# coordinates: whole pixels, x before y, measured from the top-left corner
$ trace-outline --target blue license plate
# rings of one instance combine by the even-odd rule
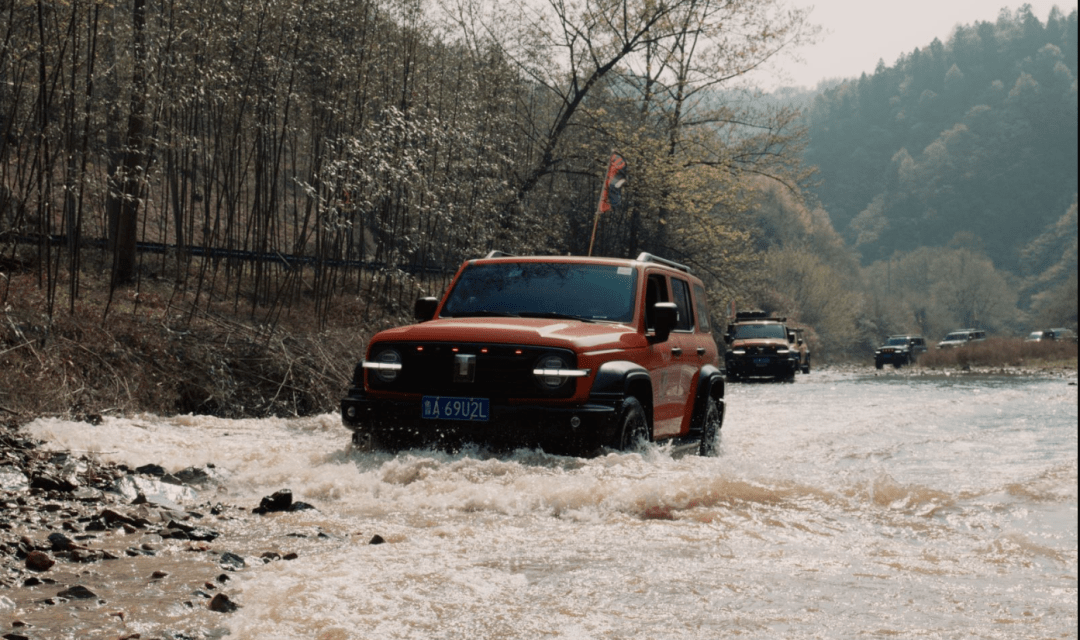
[[[430,419],[472,421],[489,421],[489,398],[450,397],[434,396],[424,396],[422,400],[423,418]]]
[[[753,362],[757,365],[768,365],[770,362],[770,358],[764,357],[766,358],[754,358]]]

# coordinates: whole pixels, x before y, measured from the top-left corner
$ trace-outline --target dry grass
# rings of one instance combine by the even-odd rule
[[[918,365],[925,368],[1006,367],[1054,367],[1077,368],[1077,344],[1073,342],[1026,342],[1021,338],[992,337],[982,342],[963,347],[948,349],[932,349],[918,358]]]
[[[301,416],[336,410],[369,335],[402,319],[380,311],[377,321],[358,322],[370,305],[353,297],[339,299],[321,328],[311,320],[317,316],[313,300],[299,300],[267,322],[267,309],[260,309],[253,320],[250,305],[234,314],[234,299],[223,295],[208,305],[205,291],[197,307],[190,292],[178,293],[173,282],[144,279],[138,287],[116,291],[110,304],[106,276],[87,272],[80,276],[80,294],[71,313],[68,297],[60,295],[50,318],[45,287],[40,286],[38,273],[8,263],[0,271],[0,422],[21,423],[44,414],[87,419],[107,413],[203,414],[230,417]],[[57,290],[64,293],[67,282],[57,282]]]

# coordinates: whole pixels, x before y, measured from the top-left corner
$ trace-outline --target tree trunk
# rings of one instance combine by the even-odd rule
[[[120,188],[120,201],[116,211],[115,235],[109,239],[113,252],[113,286],[131,282],[135,274],[138,212],[142,194],[142,179],[149,159],[146,150],[146,85],[145,66],[146,56],[145,27],[146,19],[145,6],[146,0],[134,0],[133,6],[134,42],[134,69],[133,73],[131,103],[120,175],[118,181]]]

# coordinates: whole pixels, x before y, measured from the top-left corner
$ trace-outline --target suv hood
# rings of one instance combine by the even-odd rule
[[[646,346],[646,339],[631,326],[623,324],[540,318],[485,317],[481,318],[455,318],[439,319],[380,332],[372,338],[371,343],[390,341],[407,342],[446,342],[541,345],[545,346],[571,348],[579,351],[609,348],[629,348]]]

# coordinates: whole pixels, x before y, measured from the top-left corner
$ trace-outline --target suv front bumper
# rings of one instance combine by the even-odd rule
[[[888,364],[909,364],[911,361],[911,357],[907,351],[897,351],[895,352],[884,352],[876,354],[875,357],[876,363],[881,365]]]
[[[794,359],[789,356],[765,355],[756,355],[752,354],[740,355],[726,354],[725,360],[726,371],[729,376],[744,377],[789,377],[794,376],[800,366],[798,360]]]
[[[370,434],[380,441],[405,445],[465,441],[504,446],[538,446],[555,450],[566,448],[596,447],[611,440],[616,426],[617,410],[615,403],[591,401],[580,405],[555,407],[541,404],[511,404],[491,402],[489,420],[482,421],[423,419],[420,400],[389,400],[372,398],[355,386],[341,403],[342,424],[356,433]]]

